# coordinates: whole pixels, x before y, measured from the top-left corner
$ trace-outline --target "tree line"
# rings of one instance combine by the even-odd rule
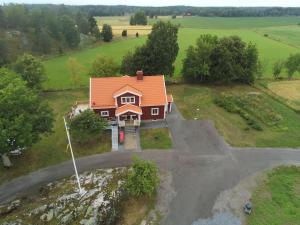
[[[15,4],[7,4],[9,5],[0,6],[0,66],[16,61],[17,56],[27,52],[40,55],[62,53],[68,49],[73,49],[87,45],[99,40],[108,41],[112,40],[112,31],[109,25],[104,25],[102,34],[98,27],[97,22],[94,17],[83,11],[78,8],[74,8],[61,5],[57,6],[51,5],[45,5],[35,6]]]

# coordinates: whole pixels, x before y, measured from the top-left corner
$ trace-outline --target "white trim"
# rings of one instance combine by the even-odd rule
[[[136,100],[135,102],[136,99],[135,98],[137,97],[133,96],[128,96],[124,97],[121,97],[121,104],[135,104]],[[129,98],[130,101],[128,101]],[[133,101],[130,100],[134,99],[133,100]],[[127,100],[124,100],[125,99]]]
[[[165,78],[163,74],[163,80],[165,93],[165,97],[166,103],[168,103],[167,96],[166,87],[165,82]]]
[[[118,116],[128,112],[130,112],[140,115],[141,115],[143,114],[129,109],[121,113],[116,114],[118,113],[114,114],[117,116]]]
[[[159,108],[151,108],[151,114],[152,116],[156,116],[159,115],[159,110],[160,112]],[[155,110],[157,110],[157,113],[152,112]]]
[[[115,95],[112,96],[115,98],[116,98],[124,94],[129,93],[134,94],[132,95],[142,96],[142,94],[139,94],[135,92],[128,90],[129,91],[125,91],[119,94]]]
[[[102,109],[114,109],[117,107],[113,106],[104,106],[102,107],[92,107],[92,109],[99,109],[97,110]]]
[[[105,111],[101,111],[100,113],[101,117],[109,117],[109,111],[107,110]],[[105,115],[104,116],[104,114],[105,114]]]
[[[92,93],[91,86],[91,76],[90,79],[89,84],[90,82],[89,87],[90,85],[89,89],[90,87],[89,94],[89,108],[91,109],[92,108],[91,97],[92,97],[91,94]]]

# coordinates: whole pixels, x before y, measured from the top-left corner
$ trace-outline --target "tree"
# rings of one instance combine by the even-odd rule
[[[112,58],[104,56],[98,55],[94,61],[91,68],[89,72],[89,75],[92,77],[106,77],[115,76],[119,75],[120,71],[120,67]]]
[[[78,11],[76,15],[76,23],[80,32],[87,35],[90,31],[90,22],[86,16],[80,11]]]
[[[288,74],[288,78],[291,79],[294,73],[298,71],[299,73],[300,71],[300,53],[295,53],[297,54],[291,54],[286,61],[285,66],[287,70]]]
[[[133,17],[132,15],[130,18],[130,25],[147,25],[147,17],[143,11],[139,11],[135,13]]]
[[[93,16],[89,16],[88,20],[89,26],[89,30],[92,35],[95,30],[95,28],[98,28],[97,22]]]
[[[85,71],[85,69],[83,65],[79,63],[77,59],[72,57],[70,57],[67,62],[67,66],[69,70],[71,75],[71,79],[73,84],[73,87],[76,88],[79,86],[80,79],[80,75],[82,75]]]
[[[136,33],[136,38],[140,37],[139,36],[139,33],[137,31]]]
[[[168,22],[159,21],[153,25],[152,32],[148,35],[148,39],[145,45],[138,47],[132,55],[126,55],[123,59],[121,72],[133,75],[135,74],[137,70],[143,70],[145,75],[155,75],[159,74],[172,75],[174,71],[173,63],[174,63],[178,53],[179,49],[177,40],[178,26],[172,24]]]
[[[133,169],[129,173],[128,177],[126,181],[126,188],[129,194],[133,196],[138,197],[145,195],[146,195],[150,196],[154,194],[156,190],[159,183],[158,170],[157,166],[154,163],[136,158],[134,158]]]
[[[24,54],[24,55],[19,57],[15,63],[13,65],[13,69],[16,73],[20,75],[23,80],[26,81],[27,86],[30,88],[36,89],[37,90],[42,88],[42,84],[46,79],[45,71],[43,65],[39,59],[34,57],[34,56],[28,54]]]
[[[284,68],[284,62],[280,60],[278,61],[276,61],[273,67],[273,75],[275,79],[278,79],[281,73],[283,68]]]
[[[122,37],[127,37],[127,30],[125,28],[122,32]]]
[[[45,54],[49,54],[51,52],[52,44],[52,39],[51,39],[49,34],[48,31],[43,28],[36,32],[36,37],[35,44],[33,48],[33,50],[39,53]]]
[[[99,137],[102,133],[107,125],[107,122],[103,118],[96,114],[91,110],[85,110],[80,114],[71,119],[70,126],[70,132],[72,137],[75,142],[82,144],[87,143]]]
[[[102,28],[102,33],[103,41],[108,42],[110,42],[111,41],[113,37],[112,28],[110,25],[106,24],[104,24]]]
[[[6,64],[10,62],[9,52],[8,45],[7,41],[5,39],[1,38],[0,39],[0,67],[5,65]]]
[[[218,37],[210,35],[201,35],[197,42],[196,47],[191,46],[188,48],[187,55],[183,62],[183,66],[182,73],[185,80],[189,82],[206,82],[223,83],[228,82],[253,83],[259,70],[258,52],[256,46],[250,43],[248,45],[236,36],[227,37],[219,39]]]
[[[177,16],[174,14],[173,16],[172,14],[172,19],[176,19]]]
[[[62,28],[62,32],[63,34],[68,47],[73,48],[79,47],[78,46],[80,42],[80,35],[78,31],[77,25],[76,25],[74,20],[70,17],[65,15],[60,18],[60,20]]]
[[[26,87],[26,82],[24,81],[13,72],[1,67],[0,72],[0,130],[1,128],[0,137],[0,154],[4,154],[16,149],[28,148],[38,141],[41,135],[51,132],[53,121],[53,114],[48,105],[41,101],[41,98],[33,91]]]
[[[2,8],[2,6],[0,6],[0,30],[3,29],[7,28],[6,27],[6,20],[4,12]]]

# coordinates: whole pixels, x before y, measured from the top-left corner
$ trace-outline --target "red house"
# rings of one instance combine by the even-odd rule
[[[171,111],[173,99],[171,95],[167,95],[166,90],[164,75],[152,76],[144,76],[142,71],[138,71],[136,76],[133,77],[129,76],[116,77],[94,78],[90,78],[90,90],[89,107],[101,116],[110,120],[115,121],[122,127],[126,125],[130,125],[139,126],[142,119],[143,120],[162,120],[166,118],[166,114]]]

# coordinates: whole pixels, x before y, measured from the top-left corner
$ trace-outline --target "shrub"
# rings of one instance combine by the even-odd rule
[[[148,195],[150,196],[154,194],[159,183],[158,170],[157,166],[154,163],[136,158],[134,158],[134,162],[132,171],[130,171],[126,182],[126,188],[130,196],[139,197],[143,195]]]
[[[127,30],[125,28],[122,32],[122,37],[127,37]]]
[[[70,131],[71,135],[75,142],[77,142],[81,144],[90,142],[91,141],[100,136],[107,125],[107,122],[102,118],[98,115],[96,115],[93,111],[89,110],[87,110],[76,116],[71,120],[70,127]]]

